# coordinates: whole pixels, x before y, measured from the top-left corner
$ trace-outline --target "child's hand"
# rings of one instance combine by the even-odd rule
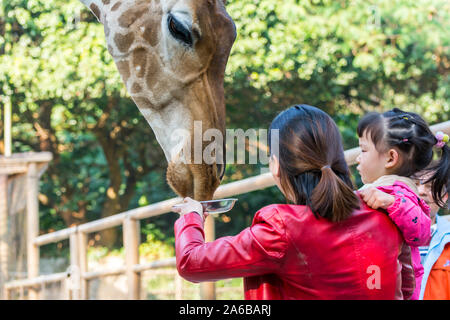
[[[395,197],[391,195],[381,191],[374,187],[370,187],[365,189],[359,191],[359,192],[361,196],[364,201],[370,207],[375,210],[379,208],[386,209],[390,206],[395,202]]]

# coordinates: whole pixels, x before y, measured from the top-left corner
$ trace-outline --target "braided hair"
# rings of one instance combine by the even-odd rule
[[[362,137],[364,133],[371,138],[378,152],[385,152],[395,147],[399,154],[400,163],[395,174],[408,177],[415,178],[418,173],[425,170],[433,173],[427,182],[432,182],[432,190],[433,200],[441,207],[447,206],[443,198],[449,189],[450,159],[450,148],[445,144],[441,149],[440,161],[434,166],[429,166],[432,161],[435,154],[434,148],[439,141],[433,133],[423,118],[416,113],[403,111],[395,107],[394,109],[381,114],[374,112],[369,113],[360,120],[357,130],[358,136]]]

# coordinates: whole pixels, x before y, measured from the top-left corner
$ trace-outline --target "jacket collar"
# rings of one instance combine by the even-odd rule
[[[397,181],[401,182],[405,184],[418,196],[419,192],[415,183],[413,179],[407,177],[395,175],[384,175],[379,178],[375,181],[373,183],[364,185],[360,190],[370,187],[372,187],[387,186],[392,185]]]

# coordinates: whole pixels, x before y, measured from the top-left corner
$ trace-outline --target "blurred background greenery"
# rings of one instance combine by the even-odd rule
[[[228,0],[227,9],[237,26],[238,36],[227,67],[225,87],[227,108],[226,128],[267,128],[276,114],[294,104],[304,103],[320,107],[334,117],[341,131],[346,149],[357,146],[356,125],[361,115],[372,110],[382,110],[398,107],[422,114],[430,124],[450,120],[450,2],[446,0],[282,0]],[[165,158],[150,128],[128,95],[105,45],[103,28],[78,0],[0,0],[0,106],[11,102],[13,109],[13,152],[50,151],[54,157],[40,184],[40,233],[46,233],[164,200],[175,196],[165,181]],[[216,220],[216,237],[236,234],[249,225],[255,212],[265,205],[285,201],[276,187],[241,195],[234,211]],[[170,254],[174,242],[173,224],[178,215],[171,213],[141,222],[144,251],[161,250]],[[228,164],[223,184],[261,173],[262,165],[240,165]],[[101,246],[114,250],[122,246],[118,233],[104,240],[100,235],[92,235],[90,246]],[[59,244],[42,247],[42,255],[67,255],[67,245]],[[0,129],[3,135],[3,114]],[[355,185],[361,184],[355,175]],[[4,146],[0,141],[0,153]]]

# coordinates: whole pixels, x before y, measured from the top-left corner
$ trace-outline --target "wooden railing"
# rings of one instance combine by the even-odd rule
[[[39,299],[38,291],[39,287],[52,282],[65,281],[69,275],[73,284],[68,296],[72,299],[88,299],[88,280],[114,275],[126,275],[128,288],[128,299],[140,299],[140,280],[142,272],[159,268],[176,266],[175,257],[144,264],[139,264],[140,220],[158,216],[171,212],[171,207],[175,204],[179,203],[182,199],[178,197],[131,210],[91,222],[39,236],[37,236],[38,216],[28,216],[28,279],[10,281],[4,285],[4,298],[9,299],[13,290],[28,288],[30,299]],[[99,271],[88,271],[87,254],[87,242],[88,234],[119,226],[123,226],[123,239],[125,255],[125,264],[119,268]],[[67,272],[39,276],[39,247],[44,245],[61,241],[69,238],[70,248],[70,259],[71,269],[80,272]],[[274,181],[270,172],[220,186],[215,193],[214,198],[224,198],[239,195],[273,186]],[[356,159],[360,151],[359,147],[345,151],[345,157],[349,166],[356,164]],[[430,127],[434,132],[442,131],[450,135],[450,120]],[[178,299],[182,298],[180,279],[177,274],[175,296]]]

